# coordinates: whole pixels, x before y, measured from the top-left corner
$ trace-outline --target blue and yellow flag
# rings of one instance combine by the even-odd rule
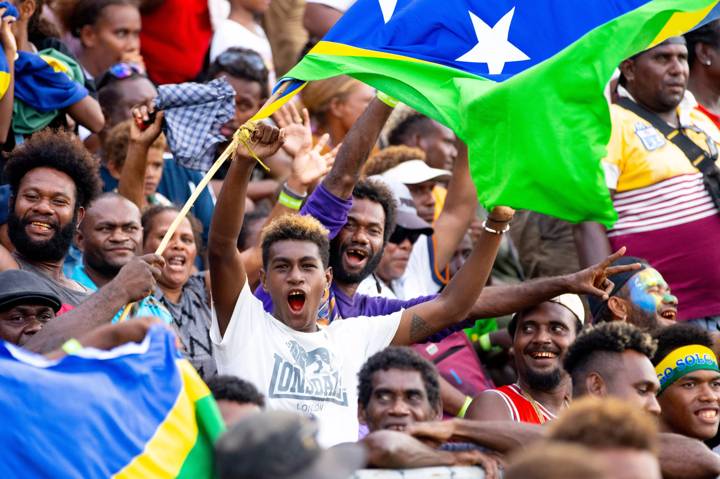
[[[225,427],[207,387],[187,361],[180,358],[174,344],[174,337],[167,329],[157,326],[152,328],[142,343],[130,343],[110,351],[85,349],[54,362],[7,343],[0,344],[0,408],[3,412],[3,423],[0,432],[3,458],[0,462],[0,477],[66,478],[213,478],[213,443]]]
[[[719,16],[717,0],[444,0],[358,0],[330,31],[282,81],[291,81],[290,90],[261,113],[268,115],[306,82],[343,74],[350,75],[394,97],[453,129],[470,147],[471,172],[482,204],[488,207],[500,204],[537,211],[572,221],[595,220],[610,226],[616,218],[600,166],[610,135],[610,115],[603,91],[617,65],[626,58]]]

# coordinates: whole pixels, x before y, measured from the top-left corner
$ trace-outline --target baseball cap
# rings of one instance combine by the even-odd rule
[[[321,449],[317,442],[318,426],[316,422],[306,417],[285,411],[265,411],[252,414],[232,426],[215,444],[216,471],[220,479],[345,479],[358,469],[364,466],[366,461],[364,448],[357,443],[348,443],[335,446],[328,449]]]
[[[433,235],[433,229],[430,224],[418,216],[411,194],[406,185],[401,182],[391,178],[387,178],[383,175],[373,175],[368,179],[379,181],[388,186],[392,193],[397,203],[396,214],[396,222],[397,226],[410,230],[417,231],[421,234],[429,235]]]
[[[407,185],[412,185],[422,183],[426,181],[448,177],[452,174],[449,170],[434,168],[427,165],[424,161],[418,159],[403,162],[392,168],[386,171],[382,174],[383,178],[395,180]]]
[[[0,311],[9,309],[13,306],[20,304],[41,304],[49,306],[57,313],[61,307],[61,302],[59,297],[49,288],[42,278],[31,272],[20,270],[7,270],[0,273]]]
[[[545,302],[551,302],[562,306],[569,310],[577,319],[581,324],[585,325],[585,310],[582,301],[578,295],[566,293],[548,300]],[[517,325],[517,319],[519,313],[515,313],[508,325],[508,330],[513,336]]]
[[[641,265],[640,269],[629,271],[624,271],[607,277],[614,285],[612,291],[609,293],[608,298],[615,296],[626,283],[637,273],[650,267],[646,260],[637,257],[629,256],[622,256],[613,262],[611,266],[631,265],[637,263]],[[593,318],[597,317],[602,310],[606,307],[607,301],[593,295],[588,295],[588,301],[591,313]]]

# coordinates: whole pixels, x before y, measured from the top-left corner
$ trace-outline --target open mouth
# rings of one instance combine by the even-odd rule
[[[55,228],[52,224],[46,222],[38,221],[31,221],[29,224],[31,230],[41,233],[52,232]]]
[[[345,253],[347,263],[351,266],[360,267],[367,259],[369,255],[367,251],[357,248],[348,248]]]
[[[174,255],[167,258],[166,264],[169,269],[177,271],[180,270],[184,270],[187,260],[184,256],[180,255]]]
[[[706,408],[695,411],[695,415],[703,422],[710,424],[714,424],[718,422],[718,409],[712,408]]]
[[[553,360],[558,358],[558,354],[554,352],[550,351],[534,351],[527,354],[533,359],[536,360]]]
[[[677,311],[673,309],[667,309],[660,312],[660,316],[665,319],[672,321],[676,321],[677,313]]]
[[[303,308],[305,303],[306,297],[304,292],[298,290],[294,290],[289,292],[288,297],[288,304],[292,312],[296,313],[300,312]]]
[[[406,431],[407,425],[403,423],[402,424],[394,423],[392,424],[387,425],[383,428],[386,430],[390,430],[402,432]]]

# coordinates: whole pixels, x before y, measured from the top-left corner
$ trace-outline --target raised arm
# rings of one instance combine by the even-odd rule
[[[598,223],[588,222],[578,224],[573,226],[574,239],[581,267],[585,267],[598,262],[610,254],[611,250],[610,244],[607,237],[605,227]]]
[[[458,246],[467,232],[477,209],[476,189],[470,176],[468,158],[468,150],[466,145],[459,140],[458,154],[453,167],[451,179],[449,183],[447,197],[442,211],[434,224],[435,231],[441,232],[434,236],[435,244],[435,263],[438,270],[442,270],[452,258]]]
[[[255,162],[244,145],[240,144],[236,151],[218,198],[213,215],[209,234],[208,253],[210,268],[212,298],[221,334],[225,332],[239,295],[247,280],[245,269],[241,253],[237,250],[237,240],[242,227],[245,207],[245,198],[249,181]],[[255,154],[261,159],[273,155],[282,146],[283,136],[280,130],[267,124],[258,124],[251,137],[250,144]]]
[[[8,87],[0,102],[0,143],[4,143],[7,141],[12,121],[13,106],[14,100],[14,86],[15,76],[14,69],[15,57],[17,54],[17,45],[16,40],[12,32],[11,27],[15,20],[15,17],[8,17],[2,18],[2,24],[0,28],[0,40],[8,67],[9,81]],[[4,14],[6,10],[5,8],[0,8],[0,15]]]
[[[133,120],[130,125],[130,137],[126,157],[118,184],[118,193],[131,201],[142,211],[146,205],[146,199],[144,193],[144,180],[147,166],[148,152],[153,142],[158,138],[162,131],[163,111],[157,112],[154,121],[142,132],[138,126],[138,122],[149,122],[154,109],[154,105],[150,104],[134,108],[132,112]]]
[[[121,308],[127,304],[141,299],[151,294],[162,271],[164,260],[158,255],[150,254],[135,258],[123,267],[114,279],[90,296],[76,308],[62,315],[62,317],[49,322],[24,345],[27,349],[41,353],[49,352],[59,347],[68,339],[77,338],[88,333],[98,327],[109,323]]]
[[[433,300],[416,305],[404,311],[397,331],[392,341],[393,345],[409,345],[422,341],[431,335],[465,319],[486,283],[491,271],[501,240],[501,235],[483,230],[480,235],[471,255],[463,266],[439,296]],[[505,207],[497,207],[489,214],[486,224],[488,228],[500,232],[506,228],[514,213],[512,209]]]
[[[349,199],[356,184],[360,177],[362,168],[369,156],[385,123],[392,112],[391,108],[375,97],[370,103],[365,111],[349,130],[338,153],[333,167],[322,184],[330,193],[339,198],[345,200]]]
[[[98,102],[94,98],[87,94],[84,98],[67,108],[68,114],[78,123],[94,133],[99,133],[103,128],[105,124],[105,119],[103,115],[102,110]]]

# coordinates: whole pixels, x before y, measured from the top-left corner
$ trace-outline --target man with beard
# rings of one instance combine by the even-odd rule
[[[330,172],[307,199],[299,213],[315,217],[328,229],[331,242],[331,256],[334,278],[324,297],[319,319],[323,324],[348,317],[385,315],[434,299],[437,295],[421,296],[403,300],[374,297],[357,294],[357,290],[363,279],[370,275],[382,256],[384,247],[395,226],[392,218],[395,208],[391,193],[383,185],[367,182],[359,183],[362,169],[392,109],[376,97],[346,135]],[[453,326],[452,331],[472,326],[476,318],[497,317],[519,311],[565,293],[596,295],[603,296],[607,285],[605,275],[635,269],[635,265],[625,265],[606,269],[609,263],[604,262],[570,275],[542,279],[514,285],[489,286],[483,289],[470,313],[470,321]],[[266,311],[273,312],[272,298],[260,286],[254,294],[262,300]],[[288,191],[286,187],[282,193],[295,195],[298,205],[303,201],[305,191]],[[296,213],[298,208],[285,208],[288,213]],[[454,255],[454,246],[448,260]],[[359,198],[355,201],[356,192]]]
[[[117,193],[104,193],[90,204],[78,229],[77,239],[78,247],[83,252],[82,263],[74,266],[71,278],[93,292],[112,281],[116,277],[120,269],[141,253],[143,236],[140,211],[135,204]],[[167,323],[172,324],[172,317],[165,307],[152,295],[134,304],[132,317],[153,316],[161,319]],[[121,309],[112,321],[115,322],[122,313]]]
[[[595,323],[615,321],[626,321],[645,331],[654,331],[660,328],[675,324],[678,308],[678,299],[671,294],[669,286],[660,273],[649,265],[644,259],[625,256],[614,261],[613,266],[632,264],[641,264],[640,269],[633,271],[626,271],[611,275],[607,278],[615,285],[606,300],[595,297],[589,297],[590,307]]]
[[[514,384],[484,391],[474,399],[467,412],[466,418],[478,420],[501,420],[539,424],[543,424],[555,418],[561,410],[568,406],[571,395],[571,381],[569,376],[562,368],[562,362],[566,352],[582,328],[584,321],[584,308],[579,297],[575,295],[563,295],[544,302],[515,315],[507,327],[513,340],[512,344],[518,381]]]

